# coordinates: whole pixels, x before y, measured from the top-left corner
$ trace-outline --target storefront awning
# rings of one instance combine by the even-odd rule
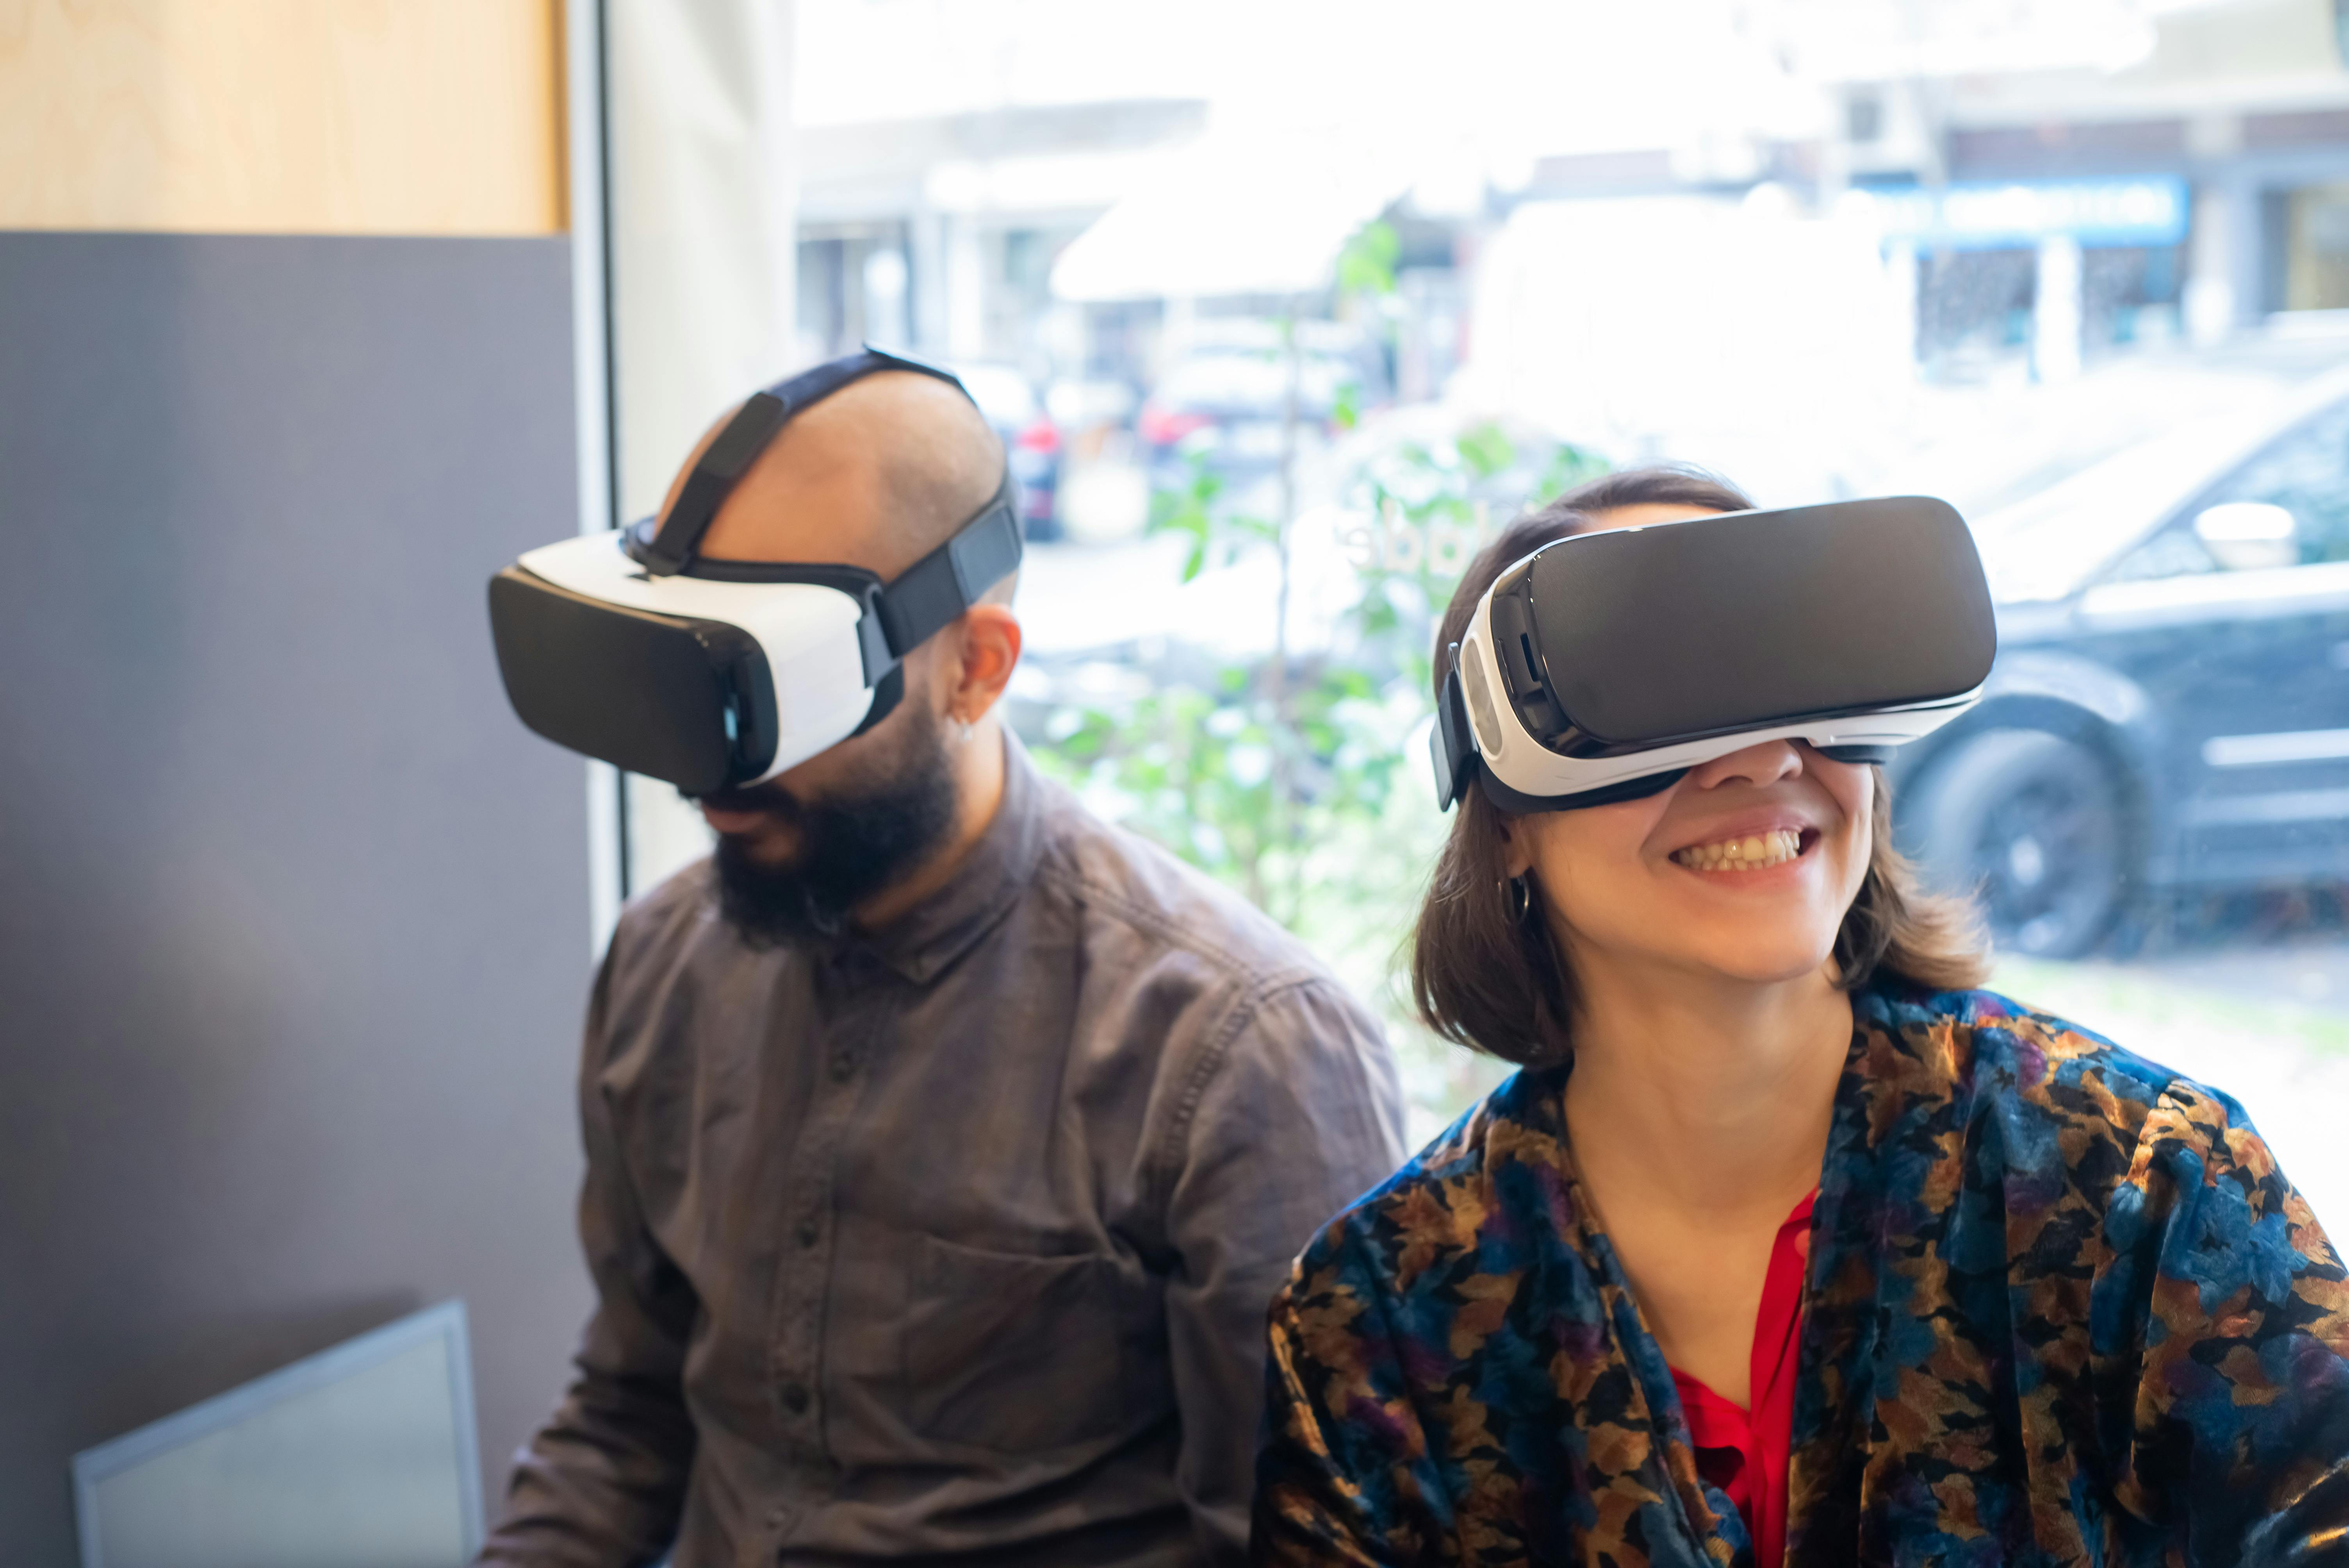
[[[1333,131],[1319,135],[1292,130],[1276,136],[1211,132],[1174,157],[1153,181],[1119,201],[1063,251],[1051,271],[1051,289],[1061,299],[1085,302],[1311,293],[1330,285],[1336,259],[1349,238],[1410,186],[1409,169]]]

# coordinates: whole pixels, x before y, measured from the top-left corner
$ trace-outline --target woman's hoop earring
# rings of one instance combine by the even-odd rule
[[[1532,900],[1530,887],[1526,877],[1522,874],[1506,879],[1504,885],[1505,899],[1510,910],[1510,917],[1513,923],[1523,923],[1530,913]]]

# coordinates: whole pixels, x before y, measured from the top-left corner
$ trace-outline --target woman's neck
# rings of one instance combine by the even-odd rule
[[[1649,975],[1595,964],[1581,969],[1567,1113],[1578,1164],[1605,1208],[1669,1209],[1775,1222],[1817,1182],[1838,1080],[1847,1056],[1853,1024],[1848,999],[1823,970],[1794,981],[1754,984],[1682,972]]]

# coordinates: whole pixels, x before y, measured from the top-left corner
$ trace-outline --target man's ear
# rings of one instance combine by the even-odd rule
[[[983,603],[971,606],[951,630],[956,655],[943,672],[947,685],[945,707],[946,715],[965,724],[973,723],[991,710],[1000,697],[1017,665],[1022,647],[1022,631],[1015,613],[1007,605]]]

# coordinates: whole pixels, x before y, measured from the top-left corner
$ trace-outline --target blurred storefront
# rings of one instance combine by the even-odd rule
[[[1196,98],[999,108],[907,119],[811,127],[802,136],[800,329],[802,355],[810,358],[842,351],[864,338],[901,342],[957,361],[1010,364],[1040,385],[1060,369],[1123,364],[1133,348],[1126,313],[1057,306],[1049,284],[1053,257],[1201,129],[1206,105]]]
[[[2349,182],[2333,182],[2262,193],[2263,282],[2274,309],[2292,312],[2349,310]]]
[[[1969,379],[2009,362],[2057,380],[2110,351],[2177,341],[2212,343],[2276,315],[2349,309],[2349,86],[2333,0],[2097,0],[2075,6],[1946,6],[1916,15],[1846,0],[1755,0],[1715,6],[1730,42],[1684,62],[1688,114],[1506,109],[1513,50],[1569,49],[1594,24],[1480,5],[1428,44],[1423,77],[1489,36],[1495,84],[1475,123],[1383,84],[1413,80],[1411,30],[1354,49],[1362,92],[1318,133],[1392,186],[1386,219],[1403,242],[1384,374],[1402,400],[1432,398],[1467,357],[1475,256],[1519,203],[1783,191],[1799,211],[1827,215],[1859,191],[1878,202],[1886,253],[1913,300],[1914,360],[1928,377]],[[1086,73],[1091,21],[1058,6],[1029,14],[981,6],[1000,59],[991,74],[929,60],[976,18],[926,38],[903,28],[908,82],[864,97],[835,82],[801,130],[799,348],[806,358],[866,336],[1018,370],[1043,397],[1061,380],[1118,380],[1140,397],[1186,348],[1189,325],[1202,314],[1264,314],[1267,300],[1053,287],[1055,259],[1123,201],[1145,198],[1234,105],[1231,62],[1173,36],[1162,59]],[[1263,234],[1243,211],[1244,177],[1197,241],[1238,254],[1262,251]],[[1308,196],[1330,181],[1274,142],[1258,158],[1260,179]],[[865,12],[812,3],[802,26],[837,41],[882,25]],[[1290,105],[1282,124],[1310,124],[1314,105]],[[1364,135],[1384,114],[1406,134]],[[1636,52],[1651,40],[1633,30],[1618,46]]]
[[[1888,32],[1876,8],[1826,4],[1756,7],[1794,73],[1809,79],[1823,99],[1817,135],[1786,141],[1758,136],[1544,158],[1528,194],[1549,199],[1738,189],[1777,181],[1824,211],[1852,189],[1878,199],[1888,248],[1914,255],[1918,361],[1930,374],[1968,374],[2005,355],[2061,377],[2106,349],[2187,335],[2208,344],[2279,314],[2344,307],[2344,179],[2349,179],[2349,77],[2344,74],[2338,9],[2327,0],[2239,0],[2238,4],[2077,8],[2113,12],[2106,26],[2036,27],[2023,6],[2008,34],[1951,6],[1944,32]]]

